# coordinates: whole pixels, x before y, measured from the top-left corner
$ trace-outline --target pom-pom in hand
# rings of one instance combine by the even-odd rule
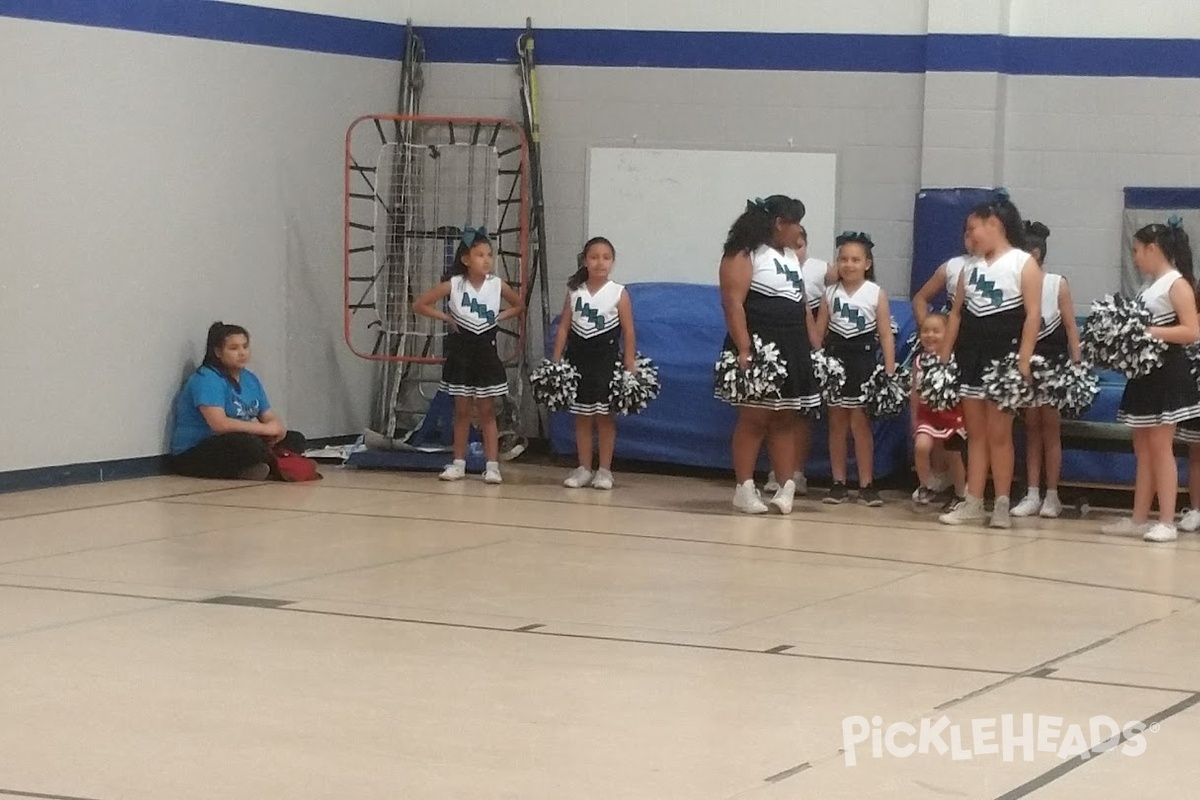
[[[1089,361],[1100,367],[1123,373],[1130,379],[1143,377],[1161,366],[1166,343],[1150,334],[1151,315],[1141,301],[1120,296],[1108,296],[1093,303],[1081,336],[1081,347],[1084,360]]]
[[[533,393],[536,402],[547,407],[551,411],[566,410],[574,401],[578,390],[579,374],[575,367],[565,360],[557,362],[543,360],[530,374],[529,378]]]
[[[780,356],[777,346],[773,343],[764,343],[757,335],[753,335],[749,363],[743,368],[736,352],[724,349],[714,368],[715,392],[719,398],[731,403],[751,402],[780,397],[780,390],[787,375],[787,361]]]
[[[658,369],[651,360],[638,353],[635,358],[635,369],[630,372],[622,362],[617,362],[609,387],[610,393],[610,406],[613,412],[620,415],[637,414],[644,410],[652,400],[658,397],[661,390]]]

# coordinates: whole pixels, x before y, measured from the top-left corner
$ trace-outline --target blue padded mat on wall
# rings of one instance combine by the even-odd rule
[[[663,393],[642,414],[618,419],[616,458],[701,467],[731,469],[730,437],[736,418],[735,409],[713,398],[713,367],[722,345],[726,330],[717,286],[664,283],[629,284],[628,288],[634,310],[639,351],[652,358],[659,367]],[[875,423],[875,474],[882,477],[908,468],[908,417]],[[555,454],[575,453],[573,420],[569,414],[562,412],[550,415],[550,443]],[[812,456],[805,471],[816,477],[829,477],[827,434],[823,423],[816,423],[813,432]],[[890,304],[900,332],[897,338],[898,358],[905,357],[904,343],[915,328],[910,305],[901,299]],[[551,354],[558,323],[556,318],[546,339],[546,354]]]
[[[914,210],[912,261],[909,294],[913,295],[932,275],[938,267],[949,259],[963,253],[963,226],[970,209],[979,203],[991,200],[995,197],[995,190],[983,188],[921,189],[916,196]],[[935,307],[945,301],[943,296],[935,299]]]

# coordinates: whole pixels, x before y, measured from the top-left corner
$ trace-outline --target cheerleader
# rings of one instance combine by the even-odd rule
[[[913,360],[911,407],[915,465],[920,485],[913,496],[913,501],[919,505],[927,505],[935,499],[940,491],[935,473],[935,466],[950,473],[954,494],[943,510],[948,512],[965,499],[965,469],[960,452],[947,449],[946,444],[965,435],[961,410],[959,406],[943,411],[934,411],[921,399],[919,390],[923,377],[922,366],[939,357],[947,331],[948,319],[942,312],[928,313],[920,328],[919,333],[922,355]]]
[[[964,502],[938,518],[947,525],[969,524],[985,519],[983,497],[990,470],[996,497],[990,527],[1011,528],[1010,496],[1014,464],[1013,437],[1013,417],[984,395],[983,376],[994,360],[1002,360],[1017,351],[1019,370],[1027,381],[1031,379],[1030,364],[1040,326],[1042,275],[1036,261],[1022,249],[1024,230],[1019,212],[1005,194],[975,207],[967,217],[968,235],[978,257],[960,275],[942,357],[948,358],[952,349],[960,370],[962,405],[967,437],[967,489]]]
[[[416,314],[444,321],[450,328],[445,341],[445,358],[439,390],[455,398],[453,450],[454,460],[439,475],[440,480],[455,481],[465,478],[465,460],[473,411],[478,416],[487,460],[484,481],[495,485],[502,482],[498,461],[498,431],[496,419],[496,398],[503,398],[508,392],[507,374],[495,347],[499,323],[524,313],[524,302],[512,288],[493,273],[493,247],[485,229],[466,228],[456,250],[450,278],[417,299],[412,308]],[[448,313],[434,305],[448,299]]]
[[[1027,494],[1012,510],[1012,515],[1018,517],[1037,515],[1050,519],[1059,517],[1063,509],[1057,489],[1062,466],[1061,413],[1053,406],[1043,402],[1025,410],[1024,418],[1026,431],[1026,460],[1028,484]],[[1035,348],[1035,354],[1043,357],[1051,369],[1065,365],[1068,361],[1077,363],[1081,360],[1080,338],[1075,320],[1073,303],[1067,282],[1060,274],[1044,273],[1041,297],[1041,325]],[[1025,244],[1028,251],[1043,270],[1050,230],[1041,222],[1025,222]],[[1039,493],[1043,464],[1047,487],[1044,501]]]
[[[882,506],[882,499],[873,485],[873,438],[871,424],[866,412],[868,382],[876,367],[881,351],[886,372],[890,375],[895,372],[894,339],[886,293],[874,281],[873,242],[867,233],[846,231],[836,239],[839,282],[826,290],[813,337],[814,348],[824,339],[825,354],[842,361],[847,375],[842,396],[829,402],[829,442],[833,485],[824,502],[836,505],[847,501],[847,435],[853,435],[859,482],[858,502],[873,507]]]
[[[735,354],[741,370],[751,366],[753,337],[777,348],[787,373],[777,395],[735,402],[739,414],[730,445],[737,485],[732,505],[743,513],[758,514],[771,510],[761,499],[753,481],[753,470],[765,440],[775,475],[792,476],[795,471],[795,412],[819,408],[820,396],[813,378],[804,287],[800,263],[794,251],[805,210],[801,201],[781,195],[751,201],[729,230],[719,271],[719,283],[727,330],[724,351]],[[770,507],[781,513],[791,513],[796,485],[790,476],[770,499]]]
[[[1200,396],[1183,347],[1200,339],[1200,323],[1190,241],[1178,217],[1173,217],[1167,225],[1151,224],[1134,233],[1133,262],[1150,283],[1138,296],[1151,315],[1149,334],[1167,343],[1161,366],[1145,376],[1127,381],[1117,420],[1132,427],[1137,469],[1132,517],[1103,527],[1102,532],[1116,535],[1141,533],[1147,542],[1169,542],[1178,538],[1174,518],[1178,485],[1177,464],[1172,450],[1177,424],[1200,419]],[[1150,523],[1151,504],[1157,496],[1159,515],[1157,523]],[[1185,430],[1195,430],[1197,423],[1183,426]]]
[[[569,409],[575,420],[575,436],[579,466],[564,480],[563,485],[569,488],[592,487],[599,490],[613,489],[612,461],[615,447],[616,426],[610,403],[610,383],[618,363],[623,361],[625,370],[634,372],[636,368],[636,340],[630,300],[624,286],[609,279],[615,257],[615,249],[608,239],[595,237],[588,241],[579,257],[579,269],[568,281],[568,292],[554,346],[553,361],[558,362],[565,356],[580,374],[576,398]],[[599,448],[598,470],[592,473],[594,434]]]
[[[808,257],[807,250],[808,243],[806,229],[801,225],[799,229],[800,235],[795,248],[796,257],[802,266],[801,271],[809,317],[807,321],[808,325],[815,325],[819,309],[822,305],[826,287],[838,281],[836,263],[832,264],[820,259]],[[797,468],[793,476],[797,495],[807,495],[807,480],[804,471],[811,445],[811,417],[803,414],[795,422],[795,461]],[[768,492],[775,492],[780,488],[773,470],[769,474],[764,490]]]
[[[914,316],[919,330],[935,299],[944,292],[948,298],[947,308],[952,305],[957,293],[959,277],[967,265],[975,260],[974,251],[975,251],[968,228],[964,232],[964,253],[950,259],[938,267],[926,282],[915,294],[912,301]]]

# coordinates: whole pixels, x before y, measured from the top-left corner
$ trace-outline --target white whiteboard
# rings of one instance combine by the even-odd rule
[[[618,254],[614,278],[623,283],[658,281],[716,285],[723,244],[731,225],[750,199],[782,193],[800,199],[807,209],[803,223],[809,235],[809,256],[829,260],[835,244],[836,154],[823,153],[720,151],[598,147],[589,149],[586,204],[587,236],[605,236],[613,242]]]

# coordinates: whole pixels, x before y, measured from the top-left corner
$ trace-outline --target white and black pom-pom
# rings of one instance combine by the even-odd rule
[[[918,388],[918,393],[923,403],[932,411],[948,411],[957,407],[961,401],[959,390],[960,384],[960,376],[958,364],[953,358],[947,362],[942,362],[932,354],[923,354],[917,358],[921,379]]]
[[[787,376],[787,361],[783,359],[774,343],[765,343],[756,335],[752,335],[750,363],[745,370],[740,368],[737,352],[724,349],[714,367],[714,386],[717,397],[730,403],[751,402],[780,397],[780,390]]]
[[[575,400],[580,376],[575,367],[565,360],[555,362],[545,359],[531,371],[529,378],[535,402],[546,407],[551,411],[566,410]]]
[[[1184,347],[1184,352],[1189,364],[1191,377],[1196,381],[1198,390],[1200,387],[1200,343],[1193,343]]]
[[[887,374],[883,364],[877,366],[865,385],[867,405],[866,409],[869,416],[876,419],[890,419],[902,414],[909,398],[909,385],[910,377],[907,369],[897,368],[891,376]]]
[[[1090,408],[1099,391],[1099,381],[1092,367],[1084,361],[1078,363],[1066,361],[1055,365],[1038,384],[1038,394],[1043,402],[1058,409],[1064,418],[1075,419],[1084,415]]]
[[[847,376],[844,364],[840,359],[827,355],[823,349],[819,349],[812,352],[812,362],[814,376],[820,387],[822,397],[826,403],[836,402],[841,399]]]
[[[1130,379],[1142,377],[1161,366],[1166,343],[1150,335],[1146,330],[1151,323],[1151,315],[1139,299],[1130,299],[1120,296],[1107,296],[1094,302],[1081,335],[1081,348],[1084,359],[1100,367],[1123,373]]]
[[[618,361],[615,366],[614,373],[609,385],[610,397],[610,407],[614,413],[621,415],[637,414],[644,410],[651,401],[658,397],[661,390],[658,369],[650,359],[640,353],[636,355],[635,372],[630,372],[625,369],[623,362]]]
[[[1034,381],[1027,381],[1019,371],[1017,354],[1010,354],[1001,359],[994,359],[982,376],[983,390],[987,399],[997,404],[1001,410],[1014,414],[1035,404],[1037,397],[1035,387],[1038,377],[1044,374],[1046,365],[1045,360],[1039,356],[1034,356],[1031,362],[1031,373]]]

